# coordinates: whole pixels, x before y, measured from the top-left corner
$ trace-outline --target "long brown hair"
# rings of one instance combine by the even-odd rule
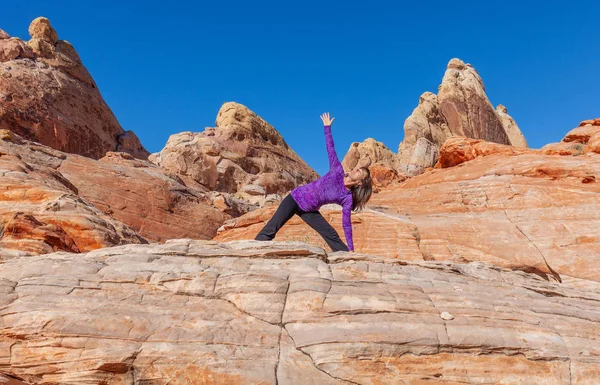
[[[369,169],[366,167],[361,167],[361,169],[365,170],[367,175],[366,177],[362,179],[360,183],[351,187],[352,201],[352,210],[357,212],[362,210],[371,197],[372,191],[372,181]]]

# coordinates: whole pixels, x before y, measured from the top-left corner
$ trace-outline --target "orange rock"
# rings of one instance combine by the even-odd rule
[[[575,156],[581,155],[585,149],[585,145],[581,143],[577,142],[559,142],[545,145],[541,150],[542,154],[547,155]]]
[[[105,214],[79,197],[77,188],[62,174],[54,169],[63,159],[52,155],[52,149],[42,150],[41,146],[30,144],[16,144],[24,142],[17,136],[12,133],[8,140],[0,140],[0,173],[1,177],[0,192],[0,258],[3,254],[2,249],[14,249],[35,254],[43,254],[57,251],[82,252],[104,247],[128,243],[140,243],[146,241],[131,229]]]
[[[84,66],[78,54],[68,42],[61,40],[46,18],[37,18],[31,24],[29,29],[32,39],[27,43],[19,39],[11,38],[0,39],[0,129],[10,130],[23,137],[65,152],[79,154],[97,159],[102,157],[109,151],[117,151],[128,152],[139,158],[146,159],[148,154],[135,134],[122,128],[114,115],[103,99],[92,77]]]
[[[15,134],[5,135],[0,130],[0,174],[4,174],[0,188],[0,228],[4,229],[4,237],[0,237],[0,247],[16,249],[33,253],[47,253],[58,250],[75,252],[128,243],[146,242],[140,235],[151,240],[162,241],[166,239],[187,237],[199,239],[210,239],[229,216],[221,212],[212,205],[212,199],[205,191],[187,187],[179,180],[151,163],[135,158],[131,154],[110,152],[100,161],[72,154],[67,154],[24,140]]]
[[[369,169],[372,179],[374,187],[379,188],[386,187],[394,183],[400,182],[404,181],[408,176],[401,174],[396,170],[391,168],[384,164],[377,163],[370,166]]]
[[[559,157],[540,154],[538,150],[522,149],[463,138],[449,141],[446,150],[455,142],[458,156],[443,156],[459,166],[434,170],[385,189],[373,196],[365,212],[353,215],[354,241],[357,252],[381,256],[392,259],[451,261],[456,262],[482,261],[508,268],[537,274],[547,279],[568,281],[589,280],[600,282],[599,244],[591,240],[600,240],[600,228],[589,224],[600,221],[600,183],[600,157]],[[253,239],[270,215],[273,209],[263,209],[241,217],[217,235],[217,240]],[[305,241],[315,245],[323,246],[319,236],[298,219],[292,219],[275,239]],[[325,216],[342,237],[340,208],[322,209]]]
[[[472,139],[455,136],[448,139],[443,145],[440,150],[440,155],[435,168],[445,168],[455,166],[482,156],[497,155],[512,155],[532,153],[538,153],[538,151],[529,149],[499,144],[476,139]]]
[[[549,282],[531,274],[510,271],[482,262],[393,261],[376,255],[340,252],[327,254],[321,249],[301,243],[193,241],[186,239],[151,245],[126,245],[79,254],[13,258],[0,264],[0,372],[33,384],[304,384],[339,385],[347,383],[374,384],[579,384],[600,382],[598,286],[576,288],[566,283]]]
[[[589,141],[588,141],[586,146],[584,149],[583,154],[591,153],[595,153],[600,154],[600,131],[598,131],[590,137]]]
[[[596,118],[596,119],[585,120],[580,123],[580,126],[592,125],[595,126],[600,126],[600,118]]]
[[[586,144],[594,134],[600,132],[600,128],[596,126],[580,126],[572,130],[563,138],[562,142],[575,142],[579,143]]]
[[[75,155],[70,156],[61,163],[58,169],[79,190],[79,195],[117,220],[126,224],[142,236],[151,240],[158,241],[175,238],[211,239],[216,231],[229,216],[216,209],[204,191],[187,187],[158,167],[146,161],[128,157],[118,153],[110,153],[99,161]]]

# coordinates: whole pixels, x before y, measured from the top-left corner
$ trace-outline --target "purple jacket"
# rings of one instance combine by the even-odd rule
[[[331,130],[331,126],[324,126],[325,137],[330,169],[328,173],[313,182],[298,187],[291,191],[291,195],[303,211],[310,212],[316,211],[322,206],[326,204],[336,203],[342,206],[342,212],[343,216],[342,221],[348,249],[354,251],[352,235],[351,212],[353,203],[351,192],[344,186],[344,171],[335,151]]]

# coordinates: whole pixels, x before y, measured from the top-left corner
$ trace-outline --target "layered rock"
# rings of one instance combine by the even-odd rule
[[[451,167],[435,169],[388,188],[373,196],[364,212],[352,215],[354,242],[357,251],[398,260],[428,260],[460,262],[483,261],[507,268],[538,274],[546,279],[573,282],[581,280],[599,281],[600,229],[596,224],[600,219],[600,185],[594,182],[600,179],[600,156],[562,157],[543,155],[537,151],[456,137],[443,147],[439,167]],[[274,208],[265,208],[226,223],[215,239],[221,240],[253,239],[273,212]],[[319,235],[295,217],[283,227],[276,240],[300,240],[325,247]],[[323,207],[322,213],[342,236],[340,206]]]
[[[80,197],[78,189],[62,174],[55,167],[66,159],[65,154],[33,144],[24,144],[20,138],[11,132],[0,130],[0,221],[0,259],[14,254],[7,249],[17,250],[25,254],[43,254],[55,251],[83,252],[99,248],[130,243],[146,242],[130,228],[112,218]]]
[[[590,120],[581,122],[580,126],[572,130],[563,138],[561,142],[548,144],[541,149],[542,153],[549,155],[553,155],[574,156],[583,155],[591,153],[600,154],[600,119]]]
[[[592,125],[593,126],[600,126],[600,118],[594,118],[596,119],[585,120],[580,123],[580,126]]]
[[[15,248],[36,253],[46,253],[55,250],[84,251],[117,244],[140,242],[142,237],[156,242],[172,238],[187,237],[199,239],[211,239],[229,215],[223,213],[213,205],[214,201],[207,192],[185,186],[181,180],[169,174],[147,161],[137,159],[126,153],[109,153],[99,161],[76,155],[63,153],[35,143],[26,141],[10,131],[0,130],[0,151],[4,174],[0,191],[4,190],[2,221],[5,230],[0,242],[0,246]]]
[[[377,190],[381,187],[386,187],[393,183],[406,179],[405,175],[398,172],[399,162],[397,155],[386,147],[383,143],[378,142],[371,138],[368,138],[361,143],[356,142],[352,143],[342,162],[344,170],[349,171],[359,167],[368,167],[371,173],[373,184]]]
[[[103,99],[94,81],[71,44],[64,40],[59,40],[56,32],[46,18],[37,18],[30,24],[29,31],[31,38],[28,42],[15,38],[9,38],[6,33],[0,41],[0,129],[8,129],[29,140],[35,141],[61,151],[78,154],[97,159],[102,157],[109,151],[127,152],[139,158],[147,158],[148,154],[134,133],[123,129],[112,112]]]
[[[419,174],[436,163],[441,145],[453,135],[527,148],[526,141],[515,122],[508,114],[506,108],[500,104],[496,111],[487,98],[482,79],[473,67],[457,59],[452,59],[449,63],[441,84],[438,89],[438,96],[428,91],[421,96],[418,105],[404,124],[405,136],[398,149],[400,164],[400,171],[413,175]]]
[[[522,148],[494,143],[481,140],[471,139],[458,136],[452,136],[443,144],[440,150],[440,154],[437,162],[434,168],[444,168],[456,166],[460,164],[482,156],[497,155],[503,155],[508,156],[522,154],[540,154],[540,151],[526,148]]]
[[[185,132],[171,136],[161,153],[151,155],[150,160],[162,168],[179,176],[189,185],[200,185],[207,189],[229,194],[233,194],[255,204],[263,204],[269,194],[285,194],[295,187],[315,180],[318,176],[289,146],[275,129],[264,120],[246,107],[238,103],[228,102],[223,105],[218,113],[215,128],[208,128],[202,133]]]
[[[460,264],[428,262],[390,264],[378,257],[346,253],[326,254],[323,250],[297,243],[245,242],[224,243],[178,240],[162,245],[129,245],[93,251],[76,257],[63,253],[10,260],[0,266],[0,372],[30,383],[153,384],[224,383],[298,384],[449,383],[515,383],[542,384],[595,383],[600,381],[600,320],[598,292],[571,288],[520,272],[512,272],[481,263]]]

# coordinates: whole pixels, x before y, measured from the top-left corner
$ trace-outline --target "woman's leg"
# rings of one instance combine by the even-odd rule
[[[255,240],[268,241],[272,240],[281,227],[295,214],[299,212],[299,207],[293,198],[290,193],[280,204],[274,215],[263,228],[256,237]]]
[[[346,245],[340,238],[336,231],[318,211],[314,212],[300,212],[300,216],[307,224],[321,235],[334,252],[337,251],[350,251]]]

